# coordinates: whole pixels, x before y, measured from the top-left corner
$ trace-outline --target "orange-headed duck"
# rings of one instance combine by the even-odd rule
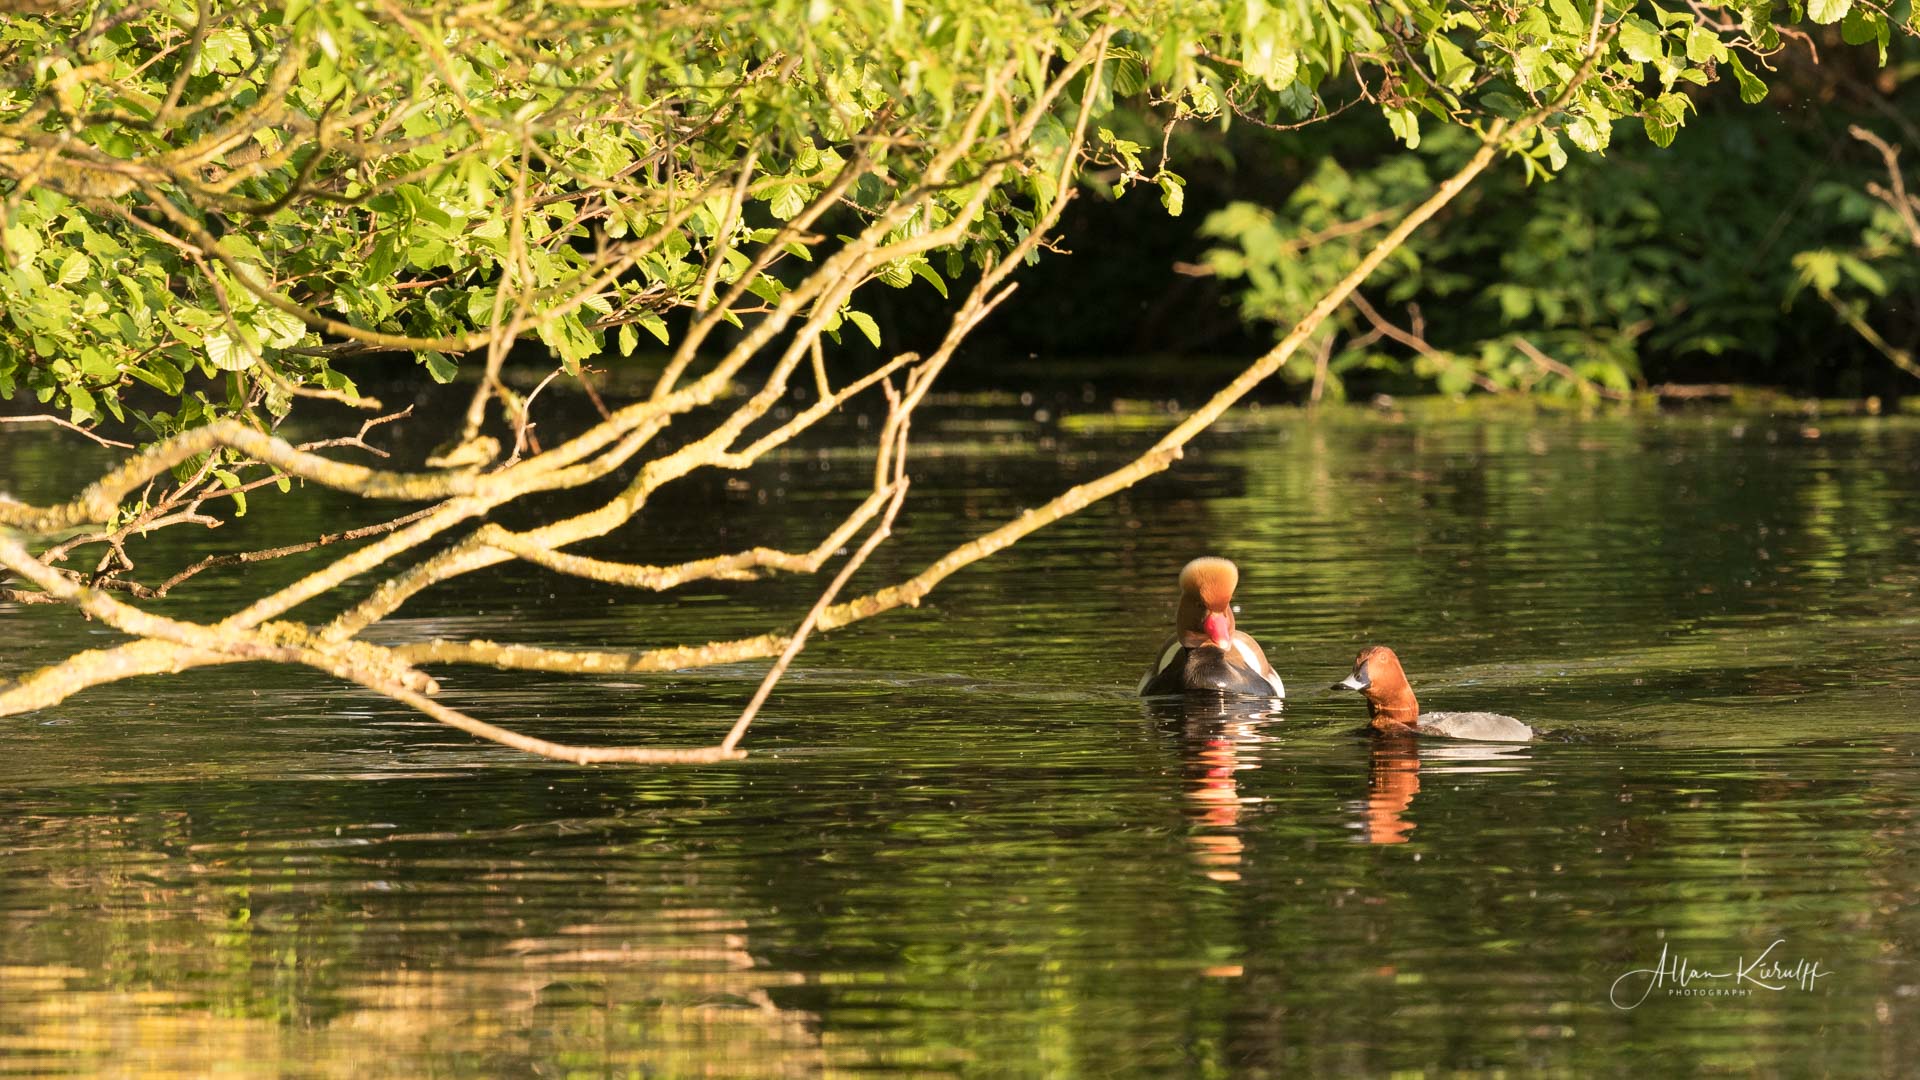
[[[1181,592],[1174,631],[1139,684],[1138,693],[1149,696],[1202,690],[1267,698],[1284,698],[1284,685],[1251,635],[1236,630],[1231,601],[1239,577],[1236,565],[1223,557],[1200,557],[1187,564],[1179,577]]]
[[[1353,689],[1364,694],[1369,708],[1370,726],[1376,734],[1437,736],[1484,741],[1507,742],[1529,741],[1534,733],[1526,724],[1509,716],[1484,712],[1438,712],[1422,714],[1397,655],[1388,647],[1376,646],[1363,649],[1356,658],[1352,675],[1332,689]]]

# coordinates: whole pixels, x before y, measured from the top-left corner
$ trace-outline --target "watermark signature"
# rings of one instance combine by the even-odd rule
[[[1673,956],[1665,944],[1654,967],[1631,970],[1616,978],[1609,991],[1609,1001],[1617,1008],[1630,1011],[1646,1001],[1657,990],[1663,990],[1668,997],[1749,996],[1756,990],[1781,991],[1796,987],[1804,992],[1814,990],[1818,980],[1833,974],[1817,961],[1800,958],[1790,962],[1774,957],[1775,950],[1786,942],[1778,938],[1749,963],[1744,956],[1737,957],[1731,970],[1708,970],[1695,967],[1686,956]]]

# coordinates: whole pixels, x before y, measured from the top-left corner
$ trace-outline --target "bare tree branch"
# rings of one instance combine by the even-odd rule
[[[0,424],[47,423],[73,431],[103,446],[114,448],[133,449],[133,444],[106,438],[87,428],[50,414],[37,414],[28,416],[8,417],[0,417]]]

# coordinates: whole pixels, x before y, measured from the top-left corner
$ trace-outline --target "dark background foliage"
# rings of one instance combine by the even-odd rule
[[[1818,251],[1853,254],[1872,271],[1861,280],[1842,268],[1835,297],[1858,303],[1886,340],[1911,351],[1920,337],[1920,278],[1913,249],[1875,243],[1886,209],[1865,190],[1888,175],[1879,153],[1847,133],[1857,123],[1920,157],[1920,49],[1898,37],[1883,69],[1870,49],[1847,48],[1835,28],[1780,53],[1766,104],[1744,104],[1729,81],[1700,90],[1687,136],[1663,149],[1638,136],[1639,121],[1625,120],[1605,156],[1575,154],[1557,179],[1531,178],[1516,160],[1491,171],[1415,239],[1415,263],[1391,264],[1366,290],[1375,307],[1405,326],[1407,303],[1417,303],[1434,346],[1470,356],[1487,341],[1519,332],[1568,361],[1614,366],[1633,382],[1733,382],[1822,395],[1899,395],[1915,385],[1804,284],[1795,256]],[[1185,213],[1171,218],[1149,188],[1118,199],[1089,188],[1065,216],[1065,256],[1050,256],[1028,270],[1017,298],[975,336],[969,370],[986,382],[1013,366],[1063,358],[1246,356],[1262,351],[1285,324],[1247,314],[1246,281],[1194,274],[1210,249],[1231,249],[1237,231],[1225,220],[1211,239],[1195,229],[1236,202],[1274,208],[1328,199],[1324,162],[1335,161],[1350,180],[1333,201],[1352,214],[1407,198],[1466,153],[1466,140],[1441,133],[1410,152],[1373,113],[1356,110],[1278,139],[1250,119],[1176,129],[1173,150],[1187,177]],[[1435,384],[1405,350],[1387,346],[1347,358],[1353,391],[1408,391]],[[883,321],[906,328],[922,321],[933,298],[918,291],[888,292]],[[1157,145],[1159,132],[1142,116],[1132,137]],[[1162,373],[1176,383],[1186,368],[1176,363]]]

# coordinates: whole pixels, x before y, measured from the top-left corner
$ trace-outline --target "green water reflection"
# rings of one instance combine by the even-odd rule
[[[750,1075],[831,1072],[1197,1075],[1688,1072],[1897,1075],[1920,1054],[1919,664],[1920,422],[1895,417],[1822,422],[1725,417],[1304,420],[1271,411],[1209,438],[1176,469],[949,581],[924,608],[819,639],[770,704],[740,765],[675,771],[575,770],[484,746],[316,675],[241,666],[97,689],[46,713],[0,722],[0,1075]],[[1027,438],[1026,411],[950,409],[920,437],[915,498],[899,536],[861,580],[897,578],[967,535],[1123,460],[1141,439],[1075,401],[1053,405],[1045,444]],[[727,636],[801,613],[818,583],[705,584],[671,607],[511,566],[401,611],[384,640],[453,634],[624,648]],[[478,715],[565,740],[699,742],[721,729],[760,675],[750,665],[641,682],[450,670],[446,695]],[[1241,626],[1257,635],[1294,694],[1283,711],[1144,705],[1128,693],[1170,616],[1176,568],[1203,550],[1242,562]],[[853,458],[806,451],[764,465],[745,487],[669,488],[651,519],[591,550],[647,560],[711,542],[804,544],[861,480]],[[1357,697],[1324,691],[1369,641],[1397,647],[1428,707],[1508,711],[1550,736],[1516,748],[1372,745]],[[1812,986],[1610,1004],[1614,981],[1668,953],[1717,973],[1779,941],[1772,959],[1821,965]],[[212,550],[285,541],[365,513],[321,498],[214,533],[156,537],[155,573]],[[43,499],[82,482],[92,464],[68,442],[10,437],[0,447],[0,489]],[[0,673],[112,639],[43,609],[0,607]],[[172,611],[207,618],[298,567],[265,564],[182,596]]]

